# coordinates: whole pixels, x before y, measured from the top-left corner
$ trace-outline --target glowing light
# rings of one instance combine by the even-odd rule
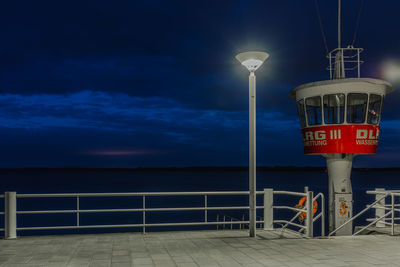
[[[254,71],[258,69],[262,64],[263,62],[261,60],[253,59],[250,59],[243,61],[241,64],[246,67],[249,71]]]
[[[251,72],[253,72],[257,70],[269,56],[269,54],[264,52],[252,51],[247,52],[241,53],[236,56],[236,59]]]
[[[391,61],[383,64],[382,72],[384,79],[394,84],[399,84],[400,82],[400,61]]]

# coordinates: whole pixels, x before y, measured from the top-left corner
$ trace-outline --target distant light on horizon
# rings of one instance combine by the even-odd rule
[[[141,149],[135,150],[119,150],[115,149],[117,150],[98,150],[88,151],[84,152],[84,154],[98,156],[134,156],[143,155],[156,154],[159,152],[152,150],[139,150]]]

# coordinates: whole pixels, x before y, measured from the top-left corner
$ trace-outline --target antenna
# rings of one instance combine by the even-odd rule
[[[338,0],[338,13],[337,22],[338,46],[334,49],[328,53],[327,57],[329,60],[329,64],[328,69],[330,72],[330,79],[344,79],[350,76],[360,78],[360,67],[363,62],[360,58],[360,53],[364,50],[361,48],[354,48],[352,44],[343,48],[341,46],[341,0]]]
[[[341,48],[341,0],[338,0],[338,48]]]

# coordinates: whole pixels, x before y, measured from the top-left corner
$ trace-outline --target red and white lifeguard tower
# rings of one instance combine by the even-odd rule
[[[296,100],[302,134],[304,151],[305,155],[321,155],[326,158],[329,180],[329,231],[331,232],[343,224],[353,216],[353,202],[351,182],[350,178],[353,158],[358,155],[376,154],[380,132],[380,124],[383,100],[387,94],[393,91],[392,85],[383,80],[360,77],[360,67],[363,62],[360,59],[360,54],[364,49],[350,46],[341,49],[340,40],[340,0],[339,0],[338,47],[328,53],[330,80],[319,81],[300,85],[291,91],[290,96]],[[336,232],[336,235],[352,235],[352,222]]]

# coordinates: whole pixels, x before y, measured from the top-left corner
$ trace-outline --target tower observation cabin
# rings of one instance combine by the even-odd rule
[[[341,49],[339,40],[339,47],[328,53],[327,57],[329,61],[328,70],[330,74],[330,80],[318,81],[301,85],[293,89],[290,93],[290,97],[296,100],[304,151],[305,155],[321,155],[326,158],[329,180],[329,232],[333,231],[352,217],[353,203],[351,182],[350,178],[353,158],[358,155],[376,154],[380,132],[380,124],[382,113],[383,102],[387,94],[393,91],[391,84],[383,80],[360,77],[360,68],[363,62],[359,59],[363,49],[350,46]],[[351,222],[344,227],[337,231],[335,235],[351,235],[353,228]],[[339,15],[340,13],[340,0],[339,2]]]

